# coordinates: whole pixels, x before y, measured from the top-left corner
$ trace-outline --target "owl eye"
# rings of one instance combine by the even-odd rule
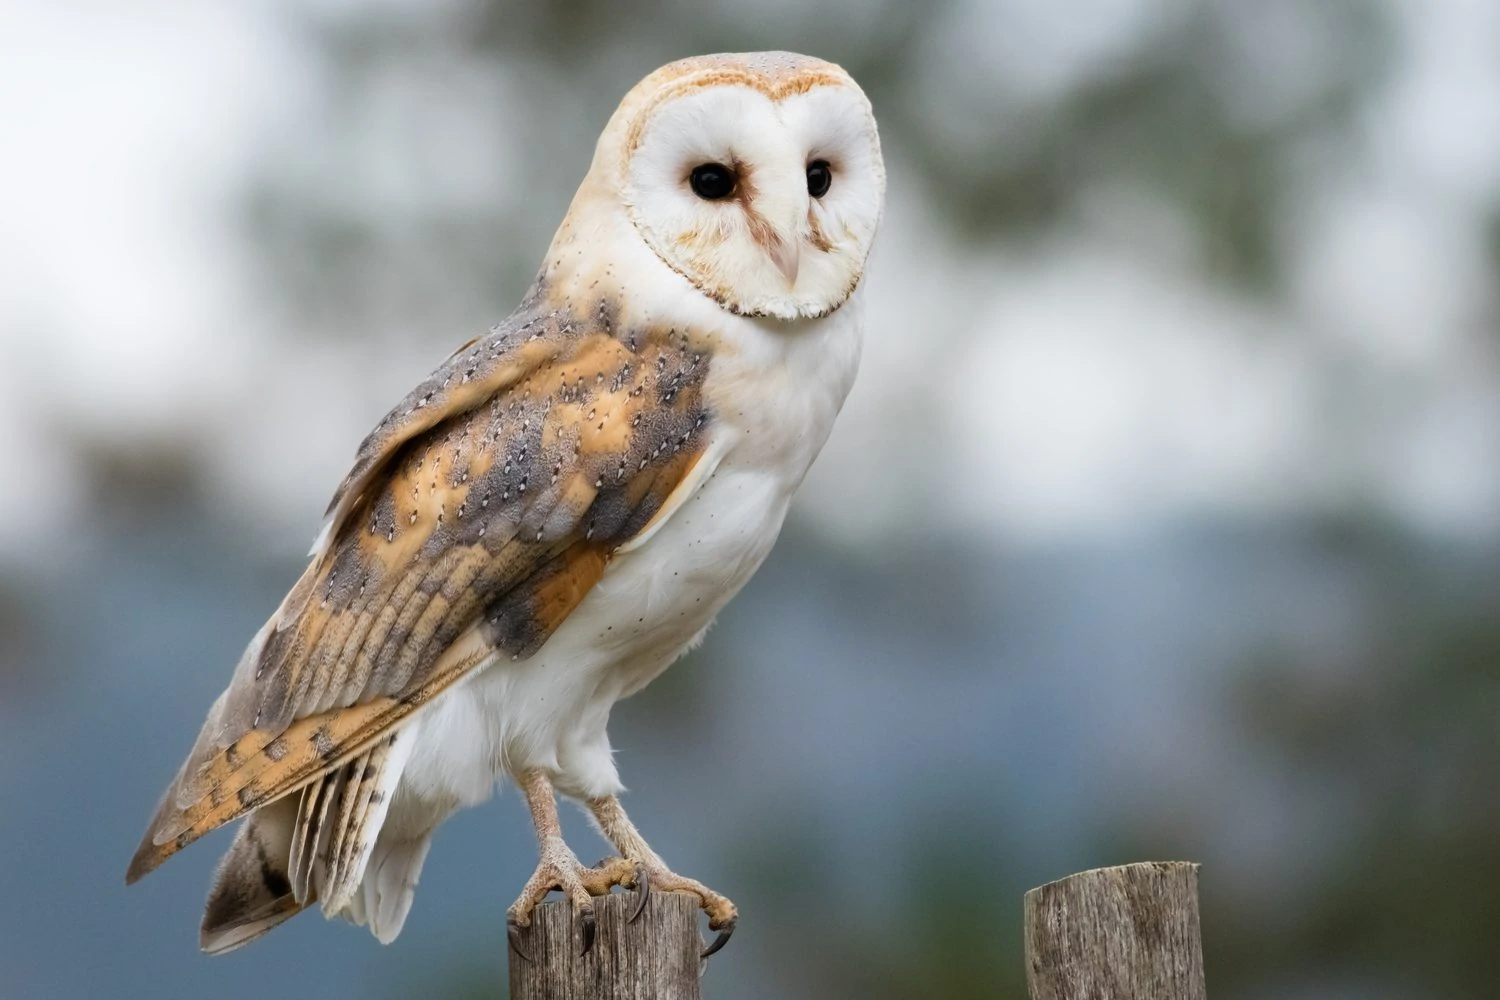
[[[809,194],[814,198],[822,198],[830,188],[832,179],[832,173],[830,165],[827,161],[819,159],[809,164],[806,171],[807,186]]]
[[[737,179],[733,169],[719,163],[706,163],[693,168],[689,179],[691,188],[697,196],[705,200],[720,200],[734,193]]]

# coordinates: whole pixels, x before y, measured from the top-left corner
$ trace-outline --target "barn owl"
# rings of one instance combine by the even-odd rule
[[[202,923],[201,948],[216,954],[244,945],[314,902],[390,943],[402,929],[434,830],[456,810],[483,802],[503,780],[521,789],[540,844],[540,862],[508,914],[511,943],[521,955],[534,906],[553,889],[567,895],[584,952],[594,940],[593,897],[623,886],[645,906],[653,889],[695,895],[722,947],[738,916],[728,898],[669,869],[626,817],[606,726],[613,703],[638,691],[694,645],[770,552],[793,495],[825,441],[855,377],[862,341],[861,279],[883,207],[884,172],[876,126],[866,95],[841,67],[802,55],[766,53],[696,57],[661,67],[628,92],[602,132],[590,167],[525,299],[507,320],[461,347],[374,427],[333,499],[305,572],[250,643],[165,796],[127,872],[132,883],[212,828],[245,818],[218,869]],[[560,836],[557,794],[579,800],[618,855],[586,868]]]

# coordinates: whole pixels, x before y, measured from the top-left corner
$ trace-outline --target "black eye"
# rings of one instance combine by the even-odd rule
[[[690,177],[690,186],[696,195],[706,200],[719,200],[729,196],[735,191],[737,177],[731,168],[719,163],[706,163],[693,168]]]
[[[807,185],[809,194],[816,199],[824,196],[831,186],[832,174],[831,168],[828,162],[820,159],[809,164],[806,171]]]

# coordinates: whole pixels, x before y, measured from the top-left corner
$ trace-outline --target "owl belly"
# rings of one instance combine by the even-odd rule
[[[762,469],[736,468],[728,459],[644,546],[612,560],[602,579],[536,655],[519,662],[498,658],[434,701],[412,724],[419,728],[397,799],[422,799],[421,813],[443,813],[487,799],[497,778],[536,766],[552,772],[561,791],[584,797],[616,793],[621,787],[605,729],[612,704],[646,685],[696,642],[726,603],[747,582],[774,545],[800,472],[795,478]]]

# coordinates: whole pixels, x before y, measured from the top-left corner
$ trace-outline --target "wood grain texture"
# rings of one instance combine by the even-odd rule
[[[587,956],[578,955],[580,944],[577,923],[566,900],[543,903],[534,912],[532,926],[522,931],[522,943],[531,957],[530,963],[509,950],[509,987],[511,1000],[700,1000],[700,954],[704,946],[699,934],[700,909],[698,900],[684,893],[654,892],[645,911],[634,924],[626,922],[635,902],[633,895],[618,893],[594,899],[598,927],[595,945]]]
[[[1023,902],[1028,986],[1031,1000],[1205,1000],[1205,989],[1197,892],[1198,864],[1184,862],[1148,862],[1082,872],[1028,891]]]

